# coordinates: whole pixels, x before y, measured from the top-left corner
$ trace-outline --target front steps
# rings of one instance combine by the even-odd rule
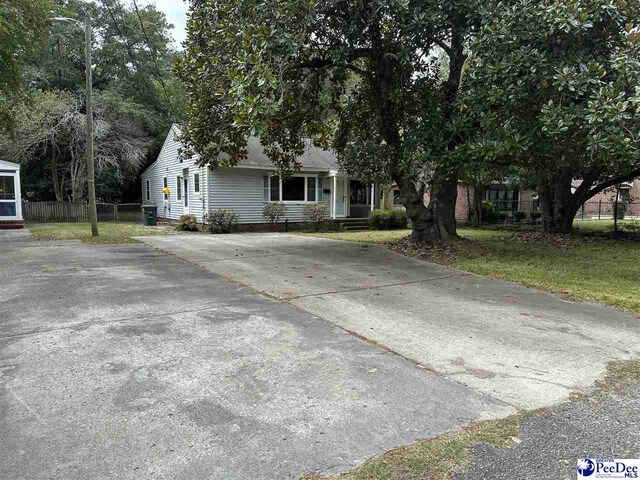
[[[340,231],[365,231],[369,230],[368,219],[366,218],[348,218],[341,220],[338,225]]]
[[[24,228],[24,221],[20,220],[11,220],[3,221],[5,220],[1,221],[0,222],[0,229],[20,229]]]

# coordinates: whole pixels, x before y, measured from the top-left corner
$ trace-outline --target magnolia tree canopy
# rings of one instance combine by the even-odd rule
[[[541,2],[533,0],[500,1],[482,11],[482,28],[470,44],[471,54],[465,79],[465,93],[458,108],[466,114],[472,137],[465,147],[469,156],[514,172],[524,184],[539,190],[543,204],[543,219],[547,230],[569,231],[578,208],[595,194],[607,188],[640,175],[640,3],[636,0],[590,0]],[[582,180],[581,186],[572,192],[573,180]]]

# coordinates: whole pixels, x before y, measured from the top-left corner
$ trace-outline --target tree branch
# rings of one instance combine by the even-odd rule
[[[586,196],[585,201],[589,200],[591,198],[597,194],[608,188],[612,187],[620,183],[628,182],[640,177],[640,168],[638,168],[625,175],[610,178],[610,179],[597,185],[597,186],[590,190]]]
[[[597,170],[590,170],[587,174],[583,176],[583,180],[580,186],[576,190],[573,195],[577,200],[579,204],[584,203],[588,194],[593,184],[598,178],[600,176],[601,172]],[[581,201],[584,196],[585,200]]]

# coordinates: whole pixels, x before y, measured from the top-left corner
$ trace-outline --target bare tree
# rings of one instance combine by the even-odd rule
[[[75,202],[84,199],[86,186],[86,166],[84,160],[86,145],[86,126],[84,105],[67,94],[59,92],[42,92],[36,95],[30,108],[25,105],[14,137],[0,137],[0,155],[9,160],[20,162],[27,160],[45,162],[51,173],[52,185],[56,200],[61,201],[69,197]],[[142,166],[148,149],[152,140],[138,124],[128,119],[112,115],[104,105],[95,105],[94,110],[94,132],[97,170],[111,168],[120,179],[137,174]]]

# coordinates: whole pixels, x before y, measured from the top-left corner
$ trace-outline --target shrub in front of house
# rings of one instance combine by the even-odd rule
[[[374,230],[384,230],[403,229],[407,228],[408,219],[405,211],[401,209],[375,209],[370,212],[368,218],[370,228]]]
[[[391,222],[393,229],[406,229],[408,224],[408,217],[405,209],[391,209],[392,213]]]
[[[307,225],[316,232],[319,231],[322,224],[327,215],[327,208],[325,204],[321,203],[315,203],[313,204],[309,204],[304,206],[303,211],[304,219]]]
[[[533,212],[531,212],[530,217],[532,221],[536,222],[541,218],[542,214],[541,212],[535,211]]]
[[[197,224],[197,218],[193,215],[182,215],[179,219],[175,230],[184,231],[198,231]]]
[[[482,202],[481,207],[481,217],[483,222],[488,223],[497,223],[500,218],[500,211],[492,201],[487,200]]]
[[[264,205],[262,212],[263,216],[267,222],[271,224],[275,224],[279,223],[280,219],[287,216],[287,208],[285,204],[281,202],[271,202]]]
[[[527,215],[525,212],[521,211],[515,211],[513,215],[514,220],[520,222],[526,219]]]
[[[239,230],[239,217],[237,213],[230,209],[216,209],[208,212],[206,217],[208,225],[208,229],[210,233],[215,234],[233,233]]]

